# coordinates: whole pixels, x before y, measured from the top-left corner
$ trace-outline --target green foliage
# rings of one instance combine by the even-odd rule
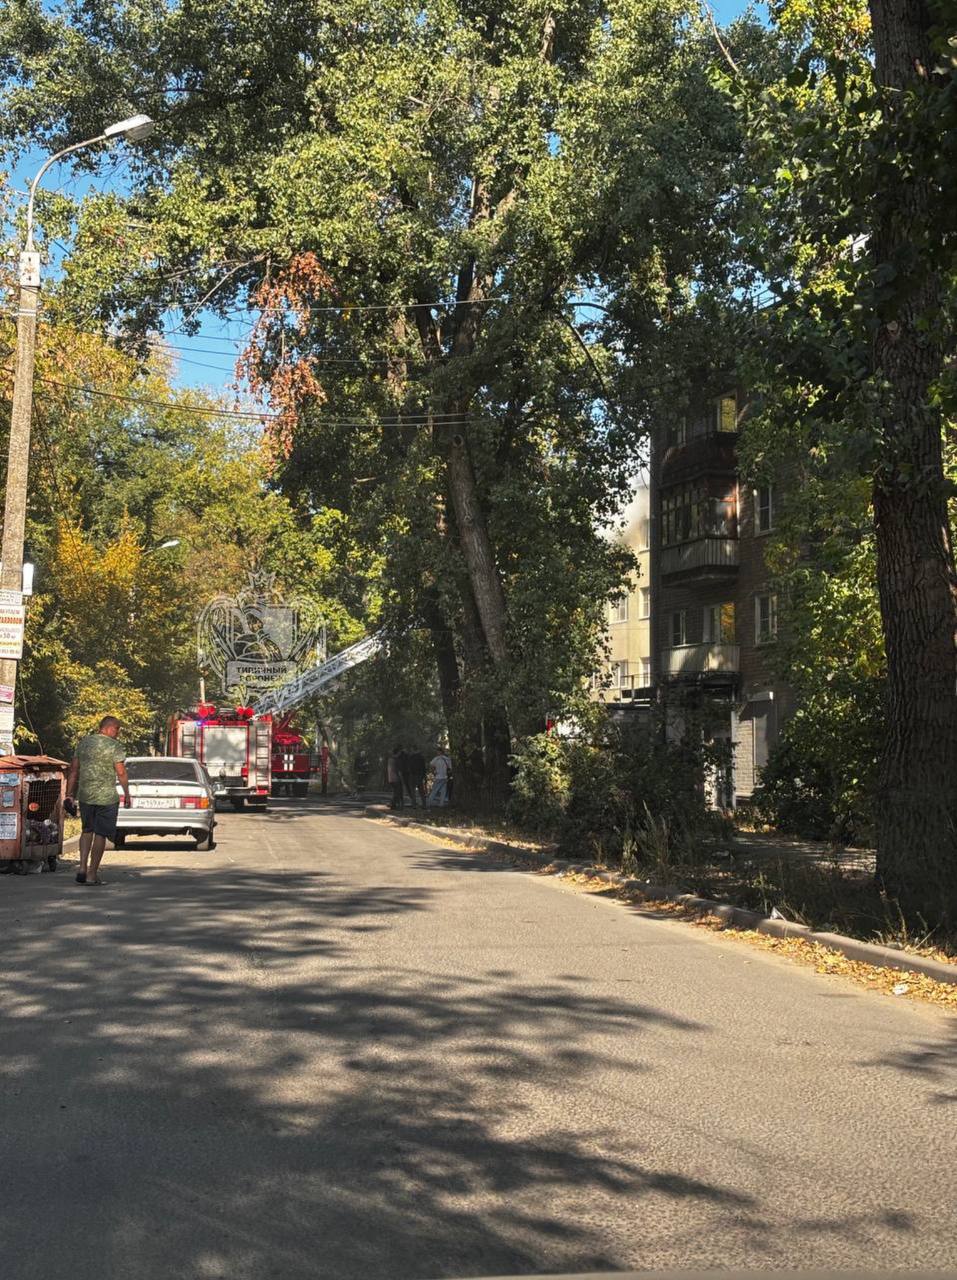
[[[52,322],[41,330],[27,544],[36,566],[36,593],[28,607],[25,654],[19,681],[18,744],[68,755],[76,735],[107,712],[119,714],[129,746],[162,745],[161,728],[170,712],[196,697],[195,621],[199,609],[213,594],[236,591],[253,567],[275,573],[280,590],[304,599],[315,620],[326,620],[333,645],[350,643],[363,631],[340,592],[338,523],[334,512],[299,514],[286,496],[268,489],[265,462],[255,439],[209,414],[188,413],[160,367],[145,367],[101,339]],[[87,397],[52,382],[94,384],[109,396]],[[350,579],[352,607],[362,609],[363,574],[355,570]],[[217,403],[193,391],[188,402],[215,411]],[[177,547],[159,551],[159,543],[178,538]]]
[[[633,857],[642,866],[660,866],[662,830],[675,857],[693,857],[696,839],[713,824],[704,804],[703,782],[706,770],[714,763],[708,749],[664,742],[646,726],[620,725],[603,720],[591,736],[567,740],[543,734],[528,739],[513,756],[515,775],[511,816],[532,831],[551,834],[569,856],[618,863]]]
[[[135,82],[138,105],[163,121],[155,140],[138,155],[126,195],[82,202],[62,303],[142,337],[168,306],[266,307],[247,366],[281,417],[272,442],[282,489],[303,511],[341,513],[336,552],[362,567],[343,584],[348,610],[401,635],[418,627],[448,629],[460,678],[444,689],[450,726],[462,745],[489,740],[482,725],[505,716],[518,736],[537,730],[547,712],[580,712],[603,631],[604,607],[632,567],[599,530],[624,499],[653,393],[681,382],[661,375],[663,320],[690,309],[703,281],[719,284],[733,228],[714,203],[725,189],[737,144],[732,112],[707,77],[715,51],[706,29],[684,0],[575,0],[546,10],[515,1],[480,11],[445,0],[415,6],[303,0],[268,11],[256,0],[168,7],[70,0],[55,12],[29,0],[0,17],[6,86],[0,130],[11,141],[88,136],[106,99],[120,103]],[[508,662],[492,661],[475,566],[463,553],[463,533],[474,526],[451,503],[447,458],[461,434],[475,482],[474,504],[504,596]],[[575,299],[604,287],[624,295],[604,336],[575,310]],[[620,351],[642,364],[640,377],[625,374]]]
[[[517,825],[530,832],[552,835],[558,830],[567,808],[570,795],[570,782],[568,768],[568,749],[564,740],[552,734],[539,734],[526,739],[511,761],[515,770],[509,806],[509,816]]]

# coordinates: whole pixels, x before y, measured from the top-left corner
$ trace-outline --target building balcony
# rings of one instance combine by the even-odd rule
[[[660,562],[661,578],[666,579],[680,575],[685,578],[723,576],[736,570],[739,563],[739,544],[737,538],[717,537],[703,537],[688,542],[662,548]]]
[[[662,487],[684,482],[706,475],[718,475],[732,477],[736,476],[736,452],[737,434],[729,432],[715,432],[692,439],[683,444],[670,446],[664,451],[659,482]]]
[[[640,675],[626,675],[617,677],[616,681],[608,687],[599,690],[598,697],[608,705],[622,704],[635,706],[648,704],[652,696],[652,688],[646,683]]]
[[[672,648],[663,651],[665,673],[672,677],[731,676],[737,675],[740,669],[740,651],[737,645],[717,643],[703,643]]]

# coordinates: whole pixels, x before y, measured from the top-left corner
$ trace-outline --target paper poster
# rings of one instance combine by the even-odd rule
[[[0,705],[0,740],[12,739],[14,727],[14,709],[12,705]]]
[[[14,702],[15,694],[15,688],[11,686],[0,684],[0,704],[8,703],[11,704]]]
[[[18,835],[18,814],[15,812],[0,812],[0,840],[15,840]]]
[[[8,605],[0,604],[0,660],[7,659],[20,660],[22,656],[25,611],[22,603],[18,605]]]
[[[13,590],[0,590],[0,608],[15,607],[22,605],[23,600],[21,591]]]

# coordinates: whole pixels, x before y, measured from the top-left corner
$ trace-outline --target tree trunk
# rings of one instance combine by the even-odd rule
[[[897,166],[897,181],[879,192],[870,242],[875,264],[895,268],[893,297],[879,306],[873,352],[874,371],[884,396],[879,409],[882,455],[874,490],[878,583],[888,666],[887,727],[881,761],[878,804],[878,876],[909,918],[957,923],[957,701],[955,647],[957,628],[957,587],[943,473],[940,411],[930,403],[931,386],[941,373],[944,355],[941,316],[942,284],[933,246],[922,243],[933,221],[935,193],[927,160],[941,141],[924,118],[926,155],[910,155],[908,166]],[[915,135],[904,116],[916,109],[907,91],[927,92],[934,61],[930,38],[931,16],[922,0],[871,0],[876,80],[886,91],[883,126],[888,149],[907,152]]]
[[[448,489],[456,519],[458,538],[468,571],[471,587],[488,650],[496,668],[503,669],[508,661],[505,601],[484,513],[478,492],[473,466],[464,434],[456,431],[449,443],[447,453],[447,469]]]

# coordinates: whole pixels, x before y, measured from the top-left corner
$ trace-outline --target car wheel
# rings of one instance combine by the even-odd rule
[[[195,846],[197,850],[209,851],[215,848],[215,842],[213,836],[213,830],[209,829],[208,831],[195,835]]]
[[[293,794],[298,797],[304,797],[308,795],[309,790],[309,786],[308,782],[298,782],[293,785]]]
[[[245,804],[245,797],[231,797],[230,801],[234,810],[239,811],[243,809]]]
[[[116,832],[113,838],[113,844],[114,848],[123,848],[126,844],[126,833]]]

